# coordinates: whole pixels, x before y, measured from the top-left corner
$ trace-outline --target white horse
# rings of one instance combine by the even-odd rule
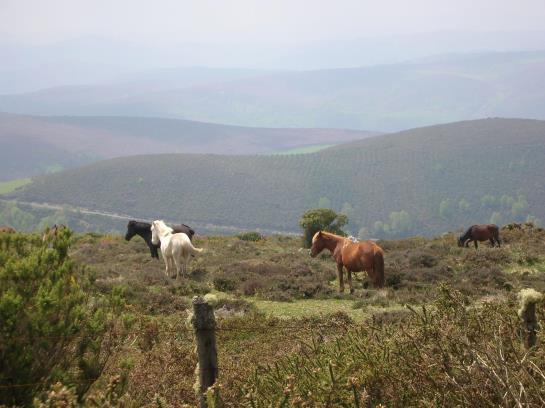
[[[154,220],[151,226],[152,238],[152,242],[155,246],[160,242],[160,247],[166,266],[165,273],[168,277],[175,266],[176,270],[176,280],[181,271],[184,276],[190,255],[201,253],[204,249],[195,248],[192,244],[188,236],[184,233],[173,233],[173,229],[168,226],[161,220]]]

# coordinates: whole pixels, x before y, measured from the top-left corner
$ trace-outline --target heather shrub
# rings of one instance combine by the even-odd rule
[[[247,241],[257,242],[263,239],[263,237],[259,232],[253,231],[249,231],[251,232],[245,232],[237,235],[237,236],[240,240]]]
[[[448,406],[477,406],[481,407],[514,406],[543,406],[545,399],[545,376],[540,368],[545,364],[545,353],[541,347],[527,354],[519,336],[520,323],[513,302],[486,303],[479,307],[468,307],[469,300],[459,292],[442,287],[431,307],[423,307],[400,320],[368,322],[358,327],[349,329],[342,337],[326,341],[315,340],[304,344],[301,352],[281,359],[274,364],[258,367],[245,386],[246,405],[256,407],[281,406],[350,406],[376,406],[380,404],[395,407]],[[538,340],[543,341],[543,332]]]

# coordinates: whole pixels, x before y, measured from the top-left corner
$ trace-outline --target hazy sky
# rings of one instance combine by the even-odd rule
[[[444,30],[545,30],[545,0],[337,0],[333,1],[307,0],[139,0],[0,0],[0,39],[6,42],[44,43],[87,36],[100,36],[124,41],[172,43],[221,43],[248,42],[287,43],[317,41],[327,39],[395,35]]]

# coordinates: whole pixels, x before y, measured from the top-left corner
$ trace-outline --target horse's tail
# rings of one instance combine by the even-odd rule
[[[191,241],[189,239],[189,244],[188,246],[192,255],[195,255],[203,252],[204,249],[202,248],[198,248],[194,247]]]
[[[384,274],[384,259],[383,250],[379,247],[375,245],[374,254],[374,263],[373,267],[374,271],[374,285],[379,288],[383,288],[385,279]]]
[[[499,235],[499,228],[497,225],[493,225],[492,231],[493,237],[498,245],[499,246],[501,246],[501,241]]]

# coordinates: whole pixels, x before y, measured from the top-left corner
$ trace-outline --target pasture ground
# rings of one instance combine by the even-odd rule
[[[315,367],[306,371],[304,384],[295,384],[291,374],[318,360],[329,364],[330,378],[335,383],[331,358],[343,360],[343,352],[327,345],[341,347],[347,338],[361,350],[352,336],[369,327],[396,327],[415,309],[422,307],[435,308],[438,293],[445,287],[463,297],[466,305],[508,304],[514,307],[517,292],[526,286],[545,292],[545,231],[531,226],[516,226],[505,227],[501,232],[503,243],[502,248],[491,248],[485,243],[476,251],[472,248],[458,248],[452,233],[433,239],[416,238],[378,242],[385,250],[386,288],[378,290],[369,287],[366,276],[359,273],[355,280],[356,293],[338,294],[334,263],[328,253],[311,259],[298,237],[271,236],[255,242],[232,237],[195,237],[195,245],[205,249],[204,254],[191,260],[189,276],[177,281],[165,276],[163,262],[152,259],[144,242],[138,236],[129,242],[116,235],[83,234],[74,236],[70,255],[77,263],[85,265],[95,293],[107,295],[113,293],[121,294],[124,301],[123,310],[117,317],[116,334],[122,340],[112,353],[105,370],[91,389],[91,393],[105,391],[112,378],[122,378],[125,406],[194,406],[195,358],[193,334],[186,324],[193,296],[211,293],[217,298],[216,311],[218,318],[217,338],[220,369],[218,388],[226,407],[249,405],[252,393],[273,395],[277,390],[282,400],[282,383],[289,389],[307,386],[311,389],[326,380],[312,377],[321,369]],[[374,392],[373,401],[388,401],[387,393]],[[310,361],[293,363],[298,356],[316,353]],[[351,359],[341,377],[355,369],[357,361]],[[299,396],[290,401],[291,406],[305,406],[297,403]],[[254,406],[269,406],[272,398]],[[322,391],[343,399],[342,394]],[[450,327],[448,336],[454,336],[455,330]],[[347,389],[333,384],[331,389]],[[464,327],[457,323],[456,328],[464,332]],[[374,390],[371,382],[365,388]],[[401,364],[391,362],[395,368]]]

